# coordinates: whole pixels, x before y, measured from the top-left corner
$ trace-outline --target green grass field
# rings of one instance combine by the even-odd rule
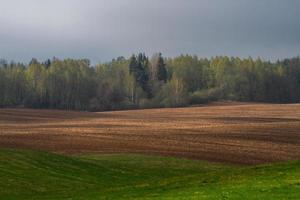
[[[204,162],[163,157],[132,155],[92,155],[67,157],[50,153],[13,150],[0,150],[0,199],[7,200],[19,199],[21,200],[32,199],[106,199],[273,199],[300,199],[300,161],[251,167],[242,167],[208,163]]]

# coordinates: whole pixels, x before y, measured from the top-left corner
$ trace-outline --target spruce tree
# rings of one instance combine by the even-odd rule
[[[163,81],[166,82],[167,80],[167,76],[166,63],[165,65],[164,60],[161,53],[159,53],[159,56],[157,62],[157,78],[159,81]]]

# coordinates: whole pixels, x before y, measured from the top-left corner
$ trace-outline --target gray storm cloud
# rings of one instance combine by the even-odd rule
[[[183,53],[197,54],[202,57],[208,57],[218,55],[262,57],[268,59],[273,59],[300,55],[300,11],[300,1],[296,0],[167,0],[36,0],[0,0],[1,11],[0,16],[0,57],[12,60],[28,62],[33,56],[43,60],[55,56],[62,58],[68,57],[77,58],[90,58],[93,62],[106,61],[121,55],[127,56],[140,51],[150,54],[160,51],[167,56],[174,56]]]

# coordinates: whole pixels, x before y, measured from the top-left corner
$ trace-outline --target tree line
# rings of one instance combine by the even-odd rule
[[[183,55],[173,58],[164,58],[160,52],[149,58],[142,52],[129,58],[119,57],[109,62],[91,66],[90,61],[86,59],[68,59],[62,60],[55,58],[40,63],[37,59],[32,59],[29,64],[11,62],[9,63],[5,60],[0,60],[0,107],[13,107],[44,108],[74,110],[100,111],[141,108],[168,107],[174,107],[205,103],[220,100],[229,100],[238,101],[284,103],[300,102],[300,58],[298,57],[275,62],[265,61],[260,59],[229,57],[198,58],[197,56]]]

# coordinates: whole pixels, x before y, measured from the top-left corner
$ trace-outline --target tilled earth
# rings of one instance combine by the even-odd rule
[[[70,112],[51,110],[7,109],[0,109],[0,148],[14,148],[43,150],[67,154],[94,153],[138,153],[174,156],[218,162],[223,162],[237,164],[255,164],[300,159],[300,104],[291,104],[287,105],[273,104],[219,104],[210,106],[170,109],[158,109],[96,113],[78,112]]]

